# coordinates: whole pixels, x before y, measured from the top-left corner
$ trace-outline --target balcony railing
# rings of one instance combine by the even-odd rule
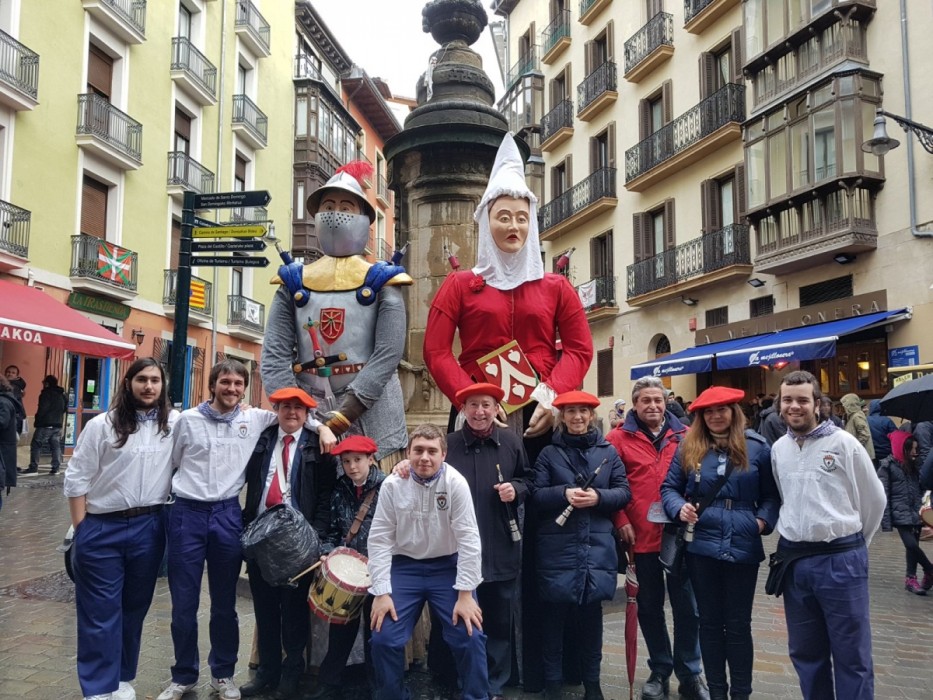
[[[0,80],[32,98],[37,100],[38,88],[39,55],[0,29]]]
[[[616,168],[605,167],[595,171],[584,180],[546,204],[540,211],[542,232],[566,220],[603,197],[616,197]]]
[[[189,300],[189,310],[202,315],[208,316],[212,315],[212,283],[196,276],[192,275]],[[164,273],[163,298],[163,306],[175,307],[176,302],[177,278],[178,273],[177,269],[166,269]]]
[[[377,178],[377,196],[385,202],[389,203],[389,191],[387,179],[384,175],[379,175]]]
[[[565,99],[557,104],[548,114],[543,117],[541,124],[541,142],[545,141],[563,128],[572,128],[574,119],[573,104],[569,99]]]
[[[541,72],[540,63],[537,46],[531,46],[526,54],[520,56],[518,61],[511,67],[507,75],[506,86],[507,91],[523,76],[531,72]]]
[[[617,87],[616,64],[612,61],[607,61],[597,68],[589,75],[584,80],[577,88],[578,101],[577,114],[581,113],[595,100],[601,95],[609,91],[615,91]]]
[[[376,242],[376,249],[375,254],[378,260],[384,260],[388,261],[392,259],[393,251],[391,247],[390,247],[385,239],[379,238]]]
[[[634,35],[625,42],[624,50],[626,75],[633,70],[638,64],[659,47],[663,45],[673,46],[673,15],[662,12],[656,15]]]
[[[265,308],[263,304],[240,295],[228,295],[228,307],[227,326],[238,326],[261,333],[264,331],[265,317]]]
[[[215,191],[215,174],[183,152],[171,150],[168,154],[168,176],[167,185],[172,186],[180,186],[188,190],[192,190],[200,194],[211,193]]]
[[[142,125],[114,106],[105,98],[95,93],[78,94],[78,113],[77,134],[92,136],[105,142],[123,154],[141,163]]]
[[[0,200],[0,250],[17,257],[28,258],[28,248],[31,223],[31,212],[4,201]]]
[[[137,286],[137,253],[90,235],[80,234],[72,237],[72,255],[70,276],[98,281],[119,289],[136,292]]]
[[[541,32],[542,55],[546,55],[562,39],[571,35],[571,26],[570,13],[569,9],[564,9],[559,11],[555,17],[547,27]]]
[[[233,116],[232,123],[244,125],[258,139],[264,144],[267,142],[268,122],[268,118],[245,94],[233,95]]]
[[[629,182],[698,142],[724,125],[733,122],[741,123],[745,118],[744,86],[730,83],[645,139],[635,146],[627,150],[625,156],[626,182]]]
[[[749,226],[738,224],[731,224],[716,232],[696,238],[645,260],[629,265],[627,269],[627,298],[631,299],[684,281],[688,279],[708,274],[732,265],[750,265]]]
[[[708,6],[716,0],[684,0],[684,24],[688,23]]]
[[[615,295],[615,276],[596,277],[590,282],[595,282],[595,294],[592,303],[586,304],[583,309],[588,313],[603,308],[617,306]],[[579,295],[582,284],[576,287]]]
[[[243,207],[230,209],[230,219],[231,223],[239,223],[243,224],[268,222],[268,211],[266,207],[257,206],[255,207]]]
[[[111,7],[113,11],[142,34],[145,34],[146,20],[146,10],[147,4],[146,0],[104,0],[105,3]]]
[[[217,69],[186,37],[173,37],[172,42],[172,57],[171,70],[183,70],[187,73],[206,91],[213,97],[216,93],[216,85]]]
[[[235,28],[246,28],[254,37],[260,46],[264,48],[267,54],[270,48],[270,25],[255,6],[250,0],[238,0],[236,4],[237,6],[237,12],[235,22]]]

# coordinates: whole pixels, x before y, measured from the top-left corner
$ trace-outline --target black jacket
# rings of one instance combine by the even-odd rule
[[[317,435],[304,427],[298,441],[298,453],[293,461],[290,475],[292,503],[305,517],[314,528],[321,539],[326,535],[330,520],[330,500],[336,479],[337,462],[333,455],[320,455]],[[276,446],[279,427],[276,423],[263,431],[247,464],[246,473],[246,498],[243,514],[244,527],[257,517],[270,466],[272,454]]]
[[[881,415],[879,400],[872,400],[869,405],[869,414],[867,419],[875,452],[875,459],[879,463],[891,454],[891,444],[889,434],[896,431],[897,427],[889,417]]]
[[[517,519],[516,509],[526,498],[532,476],[522,441],[515,433],[495,427],[489,439],[478,438],[465,426],[460,430],[447,435],[448,448],[446,461],[464,476],[470,487],[482,546],[482,575],[485,582],[509,580],[518,577],[521,559],[521,544],[512,540],[505,506],[494,487],[498,482],[497,463],[505,481],[511,482],[516,492],[516,499],[509,505],[513,516]]]
[[[786,434],[786,427],[777,409],[777,405],[773,405],[762,411],[760,415],[761,419],[758,432],[767,441],[769,445],[773,445],[779,438]]]
[[[4,487],[9,488],[17,485],[17,472],[16,468],[18,431],[21,424],[17,407],[20,403],[11,392],[1,392],[0,397],[0,488]]]
[[[34,428],[49,427],[61,427],[66,409],[66,401],[64,389],[58,386],[50,386],[45,388],[40,392],[38,400],[38,408],[34,420]]]
[[[356,494],[356,488],[350,478],[344,474],[338,478],[330,500],[330,523],[328,531],[322,542],[321,554],[327,554],[337,547],[344,546],[344,540],[349,531],[364,500],[369,492],[376,491],[357,533],[347,546],[366,556],[368,555],[368,536],[378,501],[378,492],[386,476],[376,465],[372,465],[359,497]]]
[[[879,464],[878,475],[884,487],[887,498],[887,502],[882,521],[882,530],[889,531],[896,526],[915,526],[920,524],[919,510],[922,503],[922,493],[918,474],[913,476],[905,472],[904,467],[893,455],[890,455]]]

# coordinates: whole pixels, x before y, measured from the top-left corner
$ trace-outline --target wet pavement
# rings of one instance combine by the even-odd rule
[[[69,525],[68,507],[61,491],[61,477],[48,477],[45,464],[37,477],[20,478],[20,487],[4,498],[0,518],[0,700],[19,698],[50,699],[81,698],[75,671],[75,623],[73,586],[65,574],[62,554],[56,551]],[[876,674],[876,698],[929,698],[933,682],[933,596],[921,597],[903,591],[904,554],[897,533],[879,533],[871,547],[871,608]],[[758,698],[800,698],[800,693],[787,650],[782,602],[762,594],[766,570],[762,567],[753,618],[756,649],[754,687]],[[160,578],[145,626],[136,690],[138,699],[155,698],[170,679],[169,668],[173,659],[170,632],[170,600],[166,580]],[[624,593],[620,590],[615,601],[606,606],[602,684],[607,699],[624,700],[630,696],[624,660]],[[248,661],[254,624],[251,601],[243,596],[238,603],[241,631],[241,647],[236,679],[241,685],[251,677]],[[206,636],[208,602],[205,580],[200,611],[202,679],[196,692],[186,695],[186,700],[210,699],[209,671],[204,665],[208,652]],[[418,664],[408,674],[414,697],[419,700],[449,697]],[[639,640],[635,695],[648,675],[644,644]],[[348,685],[342,696],[348,700],[368,697],[358,680]],[[505,692],[508,698],[540,698],[512,687]],[[566,686],[567,697],[582,697],[582,687]],[[314,682],[310,675],[303,679],[303,688],[310,689]],[[774,549],[775,537],[766,541],[766,552]],[[922,546],[933,556],[933,541]],[[360,679],[364,674],[353,672],[349,678]]]

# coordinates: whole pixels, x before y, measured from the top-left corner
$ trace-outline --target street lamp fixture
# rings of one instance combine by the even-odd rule
[[[683,295],[681,297],[681,302],[688,306],[695,306],[698,304],[698,300],[694,298]]]
[[[863,151],[871,153],[877,156],[881,156],[900,145],[900,141],[888,136],[886,129],[886,117],[889,117],[907,132],[916,135],[920,143],[927,152],[933,154],[933,129],[917,122],[885,111],[879,108],[876,112],[873,137],[861,145]]]
[[[754,288],[759,288],[764,287],[766,283],[758,277],[747,280],[747,283]]]

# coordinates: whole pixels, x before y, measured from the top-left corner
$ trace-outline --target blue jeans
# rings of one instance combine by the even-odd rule
[[[699,637],[704,669],[709,688],[726,694],[731,688],[733,694],[751,695],[752,690],[752,673],[754,650],[751,629],[751,616],[759,564],[744,564],[717,560],[710,557],[687,554],[687,565],[699,612]]]
[[[637,596],[639,625],[648,650],[648,665],[652,672],[668,679],[673,672],[683,683],[702,673],[698,632],[698,614],[693,590],[688,577],[678,578],[665,575],[659,561],[659,553],[635,554],[635,563],[638,571],[639,591]],[[665,591],[665,581],[673,615],[674,637],[673,651],[667,628],[664,611]]]
[[[30,446],[30,456],[29,469],[37,468],[41,448],[47,441],[51,451],[51,466],[53,471],[57,471],[60,467],[62,454],[61,447],[61,428],[58,426],[43,426],[35,429]]]

